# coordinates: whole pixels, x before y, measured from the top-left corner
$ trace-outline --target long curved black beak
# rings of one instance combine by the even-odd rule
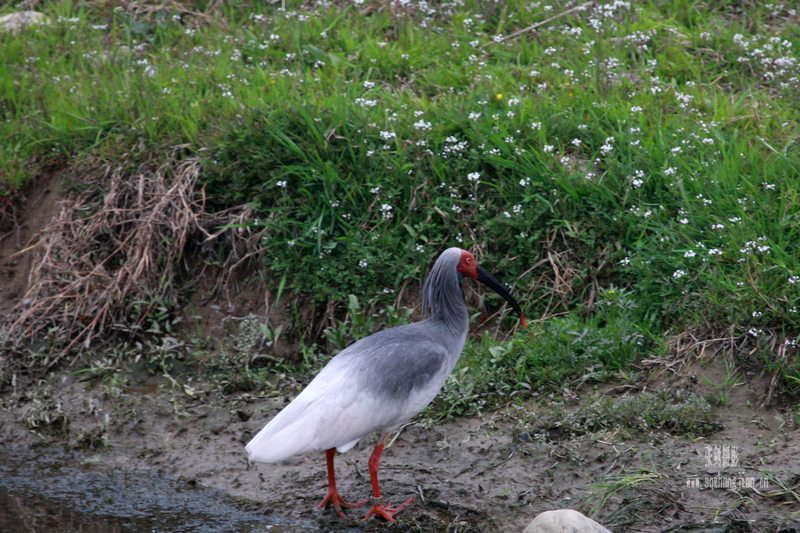
[[[519,316],[523,327],[527,327],[527,322],[519,304],[502,284],[487,271],[479,266],[477,267],[478,281],[491,288],[507,301]]]

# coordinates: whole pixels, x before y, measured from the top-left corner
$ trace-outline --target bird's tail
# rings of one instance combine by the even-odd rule
[[[277,421],[277,417],[255,435],[246,446],[249,461],[256,462],[271,463],[281,461],[290,457],[313,449],[312,439],[302,420],[295,421],[277,429],[273,423]]]

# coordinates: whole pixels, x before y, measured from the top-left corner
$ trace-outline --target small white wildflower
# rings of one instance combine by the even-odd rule
[[[793,285],[799,283],[800,281],[800,276],[794,275],[793,275],[788,278],[788,283]]]
[[[672,275],[672,276],[674,279],[678,279],[683,278],[686,274],[685,270],[679,269],[678,270],[674,271]]]
[[[363,82],[363,87],[366,89],[371,89],[375,87],[376,85],[376,83],[372,81],[367,80]]]
[[[476,172],[472,172],[467,175],[467,179],[472,182],[478,182],[481,176],[480,173]]]
[[[675,96],[679,103],[679,107],[682,109],[686,109],[692,100],[694,96],[678,92],[680,91],[675,91]]]
[[[431,123],[424,120],[419,120],[414,123],[413,126],[417,129],[425,131],[430,130],[432,125]]]
[[[365,108],[372,108],[376,106],[377,105],[377,101],[375,100],[362,98],[360,97],[355,99],[355,104]]]
[[[287,186],[287,181],[285,180],[280,180],[276,182],[276,186],[280,188],[286,188]]]
[[[619,261],[620,266],[621,265],[624,266],[628,266],[631,262],[630,258],[626,257]]]
[[[381,208],[381,214],[384,219],[388,219],[392,218],[393,214],[393,206],[392,206],[388,204],[382,204],[380,210]]]
[[[531,128],[534,130],[539,130],[541,127],[541,122],[533,121],[531,124]]]
[[[693,250],[689,250],[684,253],[684,257],[687,258],[693,258],[697,255],[695,251]]]
[[[545,153],[549,153],[553,152],[554,148],[554,146],[552,145],[546,144],[543,146],[543,150]]]
[[[360,259],[358,265],[360,268],[365,269],[368,267],[368,261],[365,259]]]

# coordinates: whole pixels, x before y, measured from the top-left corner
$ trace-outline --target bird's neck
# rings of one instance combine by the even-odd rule
[[[437,322],[443,323],[454,338],[465,338],[468,331],[468,314],[466,306],[462,302],[461,309],[458,313],[432,313],[430,319]]]
[[[444,324],[453,336],[458,338],[466,336],[468,328],[468,310],[465,303],[460,275],[454,275],[442,283],[431,286],[425,302],[429,309],[431,319]]]

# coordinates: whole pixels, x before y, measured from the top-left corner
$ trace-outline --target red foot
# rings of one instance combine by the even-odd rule
[[[364,520],[370,519],[373,515],[381,517],[390,523],[394,522],[394,516],[413,502],[413,497],[409,497],[406,501],[396,507],[392,508],[391,506],[387,507],[381,503],[374,505],[366,515],[365,514]]]
[[[339,495],[338,491],[329,489],[328,493],[319,505],[319,508],[326,508],[332,505],[341,518],[347,518],[342,509],[358,508],[367,504],[367,500],[363,500],[355,502],[347,502]]]

